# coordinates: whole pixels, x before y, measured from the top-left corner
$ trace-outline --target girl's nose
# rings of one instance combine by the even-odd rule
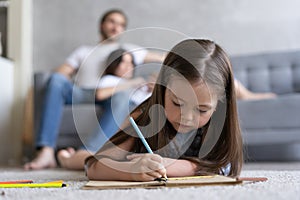
[[[181,116],[183,117],[181,117],[183,121],[188,121],[186,122],[190,121],[193,121],[194,117],[194,113],[193,110],[189,109],[182,109],[181,112]]]

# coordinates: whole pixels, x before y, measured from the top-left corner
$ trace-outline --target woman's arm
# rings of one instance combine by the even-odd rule
[[[144,59],[144,63],[150,63],[155,62],[162,63],[164,60],[166,56],[167,55],[163,53],[153,52],[149,51],[146,55]]]
[[[99,88],[96,91],[96,99],[99,100],[103,100],[108,98],[112,96],[116,93],[122,91],[139,86],[145,83],[145,81],[143,78],[139,77],[132,79],[126,81],[119,84],[115,87]]]
[[[65,76],[69,79],[71,79],[71,78],[75,72],[76,71],[75,68],[74,68],[68,64],[64,64],[62,65],[56,69],[55,68],[55,72],[59,73]]]

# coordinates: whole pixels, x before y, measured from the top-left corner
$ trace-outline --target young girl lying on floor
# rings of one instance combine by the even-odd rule
[[[165,176],[186,176],[204,174],[222,174],[232,176],[239,176],[243,162],[242,139],[237,115],[236,98],[233,75],[228,57],[221,47],[209,40],[189,39],[181,42],[174,47],[166,57],[153,90],[152,96],[135,109],[131,114],[140,128],[154,154],[147,153],[146,149],[130,123],[126,121],[123,129],[118,132],[94,155],[86,158],[86,172],[89,179],[98,180],[115,180],[148,181]]]

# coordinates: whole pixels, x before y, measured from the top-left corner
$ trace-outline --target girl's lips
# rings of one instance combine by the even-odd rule
[[[187,125],[178,123],[178,126],[181,128],[186,128],[184,129],[189,128],[194,127],[191,125]]]
[[[176,124],[176,128],[175,129],[180,132],[184,133],[194,129],[194,126],[190,125],[183,124],[177,123]]]
[[[182,125],[179,127],[186,129],[193,127],[191,126]]]

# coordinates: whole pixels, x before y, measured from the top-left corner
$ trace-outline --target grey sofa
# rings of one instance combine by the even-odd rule
[[[240,56],[232,57],[231,60],[235,76],[239,80],[250,90],[257,92],[274,92],[278,94],[278,98],[274,99],[254,101],[239,101],[238,106],[239,116],[243,134],[244,141],[246,149],[246,157],[248,160],[261,161],[287,161],[300,160],[300,69],[300,51],[295,51],[291,52],[277,52],[261,54]]]
[[[274,92],[278,94],[278,98],[274,99],[264,100],[248,101],[242,100],[238,101],[238,108],[245,147],[245,156],[248,161],[287,161],[300,160],[300,77],[300,51],[293,52],[281,52],[262,54],[238,56],[231,57],[231,60],[235,76],[239,80],[249,89],[256,92]],[[76,127],[74,123],[71,106],[65,106],[63,120],[60,130],[60,135],[58,141],[58,148],[69,146],[78,147],[81,143],[79,138],[76,133]],[[40,119],[40,114],[45,85],[49,77],[50,73],[36,73],[34,77],[35,99],[35,130],[38,130],[38,122]],[[93,130],[93,128],[88,119],[93,116],[95,105],[76,105],[76,109],[81,109],[82,113],[82,120],[81,131],[87,134]],[[100,115],[102,109],[96,108],[97,115]]]

